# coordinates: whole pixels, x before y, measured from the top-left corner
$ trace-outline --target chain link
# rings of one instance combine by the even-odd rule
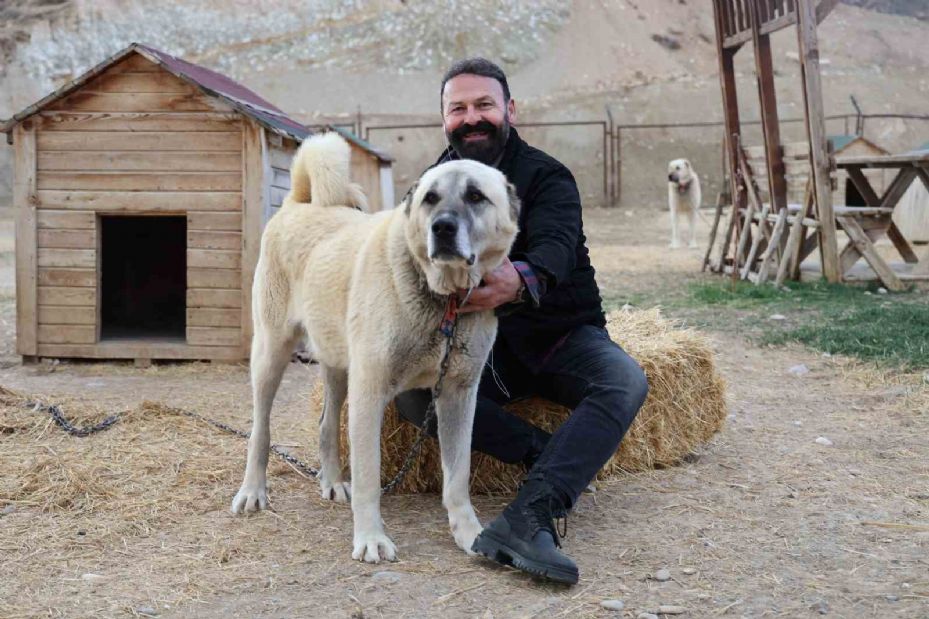
[[[450,365],[450,357],[457,328],[458,317],[456,312],[447,333],[442,334],[446,337],[445,348],[436,383],[432,390],[433,397],[429,404],[417,438],[411,447],[401,467],[393,478],[383,486],[382,491],[388,493],[394,490],[405,478],[421,450],[424,441],[427,435],[427,428],[436,414],[435,402],[442,393],[443,382]],[[65,417],[59,404],[47,404],[33,400],[27,400],[24,405],[34,410],[46,412],[61,429],[73,436],[84,437],[103,431],[117,423],[128,411],[123,411],[109,416],[96,424],[85,426],[77,426]],[[244,439],[250,438],[250,432],[242,431],[227,424],[204,416],[198,413],[177,408],[169,408],[171,412],[193,419]],[[288,453],[280,445],[272,444],[269,449],[286,462],[305,475],[314,478],[318,477],[319,471],[305,462]]]

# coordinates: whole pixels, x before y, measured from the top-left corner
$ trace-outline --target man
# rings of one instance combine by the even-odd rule
[[[454,63],[442,81],[441,97],[444,128],[449,146],[436,163],[467,157],[499,168],[515,186],[522,204],[519,233],[509,258],[474,290],[462,312],[495,309],[500,317],[497,339],[480,382],[471,447],[508,463],[523,463],[529,471],[515,499],[475,540],[473,550],[497,561],[560,582],[577,583],[577,565],[560,551],[560,538],[553,517],[566,514],[606,461],[613,455],[647,394],[647,383],[641,368],[608,336],[598,288],[585,244],[579,195],[574,178],[563,164],[523,141],[513,127],[517,112],[503,71],[489,60],[475,58]],[[569,417],[552,436],[504,410],[501,405],[534,394],[574,409]],[[408,391],[397,398],[398,411],[408,421],[421,425],[430,397],[428,390]],[[427,430],[435,437],[435,424]]]

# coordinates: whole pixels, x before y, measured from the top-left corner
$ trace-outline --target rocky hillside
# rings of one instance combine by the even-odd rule
[[[8,0],[0,5],[0,56],[0,117],[6,117],[135,40],[214,68],[246,83],[293,115],[308,122],[339,120],[362,113],[366,125],[437,121],[437,88],[442,71],[454,58],[477,53],[499,60],[508,72],[522,121],[606,119],[608,110],[618,124],[719,120],[721,114],[710,0],[516,0],[506,3],[490,0],[167,0],[156,5],[142,0]],[[838,7],[820,29],[825,104],[829,113],[850,113],[849,95],[855,95],[867,112],[926,112],[929,65],[924,46],[929,32],[926,0],[850,0]],[[683,154],[700,161],[700,170],[718,170],[719,130],[629,131],[624,136],[624,178],[635,201],[658,199],[652,177],[668,158]],[[597,127],[538,130],[526,127],[524,133],[572,165],[589,200],[602,199],[602,136]],[[401,187],[423,168],[443,145],[440,131],[372,132],[371,140],[397,155],[396,178]],[[775,57],[782,118],[800,115],[795,35],[788,30],[775,36]],[[907,138],[929,140],[929,123],[917,125],[886,123],[869,127],[869,136],[893,149],[908,147]],[[755,95],[752,57],[747,51],[739,54],[740,96],[750,109]],[[0,149],[0,195],[9,176],[2,171],[10,149]],[[829,131],[840,132],[845,128],[834,124]]]

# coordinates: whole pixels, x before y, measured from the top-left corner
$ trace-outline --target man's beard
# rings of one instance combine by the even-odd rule
[[[484,119],[474,125],[462,124],[450,133],[446,133],[448,141],[452,147],[461,158],[474,160],[489,165],[494,165],[500,157],[504,149],[509,133],[510,124],[505,116],[501,125],[497,126]],[[464,136],[473,132],[483,132],[488,136],[482,140],[471,142],[464,140]]]

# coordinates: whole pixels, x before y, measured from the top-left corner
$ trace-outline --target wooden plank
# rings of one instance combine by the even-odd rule
[[[38,248],[65,249],[96,249],[96,237],[95,230],[91,229],[43,229],[38,230]]]
[[[95,287],[97,284],[97,274],[95,269],[55,268],[40,268],[38,271],[38,282],[40,286],[83,287]]]
[[[198,249],[241,250],[242,244],[242,235],[238,232],[188,230],[187,235],[187,248]]]
[[[90,172],[54,172],[38,172],[38,189],[75,190],[140,191],[239,191],[241,187],[241,175],[237,172],[229,172],[151,173],[107,172],[94,171]]]
[[[193,308],[188,308],[186,314],[186,321],[188,328],[193,327],[234,327],[239,328],[241,325],[241,311],[237,309]],[[241,343],[237,340],[234,345],[238,346]]]
[[[733,203],[727,235],[723,241],[719,263],[720,269],[724,266],[732,239],[740,234],[739,223],[739,212],[745,205],[746,197],[744,193],[740,192],[737,171],[739,166],[738,159],[740,123],[734,62],[734,57],[738,48],[725,49],[724,42],[726,27],[724,23],[723,10],[731,10],[730,2],[713,1],[718,65],[724,116],[724,133],[730,185],[730,193]],[[734,23],[733,19],[726,19],[730,24]]]
[[[241,284],[241,271],[237,269],[209,269],[189,268],[187,272],[187,284],[189,288],[207,288],[230,289],[237,289]]]
[[[41,325],[86,325],[95,326],[97,318],[96,313],[96,308],[91,307],[47,306],[40,305],[38,311],[38,320]]]
[[[848,242],[839,255],[841,269],[843,274],[847,273],[852,267],[863,255],[860,251],[854,240],[850,238]],[[888,224],[887,220],[880,220],[880,226],[871,225],[866,227],[863,221],[856,219],[856,223],[861,227],[864,233],[872,244],[885,234]],[[875,222],[867,222],[872,224]]]
[[[901,291],[906,288],[903,283],[877,252],[866,233],[860,227],[855,219],[851,217],[839,217],[838,221],[858,250],[878,276],[886,288],[893,291]]]
[[[238,211],[241,204],[241,194],[237,192],[147,192],[40,190],[38,194],[40,208],[105,211],[144,212],[229,211]]]
[[[195,151],[191,152],[169,151],[155,151],[141,152],[120,150],[104,152],[47,151],[40,152],[38,156],[38,170],[43,171],[112,171],[187,172],[241,172],[241,153],[234,152]]]
[[[241,345],[241,329],[237,327],[233,328],[219,327],[203,327],[187,326],[187,343],[193,345],[222,346],[234,346]]]
[[[95,288],[61,287],[54,287],[38,286],[38,305],[88,306],[93,307],[96,305],[97,293]]]
[[[134,340],[130,339],[120,340],[103,340],[96,344],[79,345],[57,344],[39,344],[37,355],[44,357],[79,358],[114,359],[134,359],[138,358],[180,360],[211,360],[238,361],[244,359],[241,347],[215,346],[192,346],[182,343],[169,343],[158,341]]]
[[[200,92],[197,88],[167,72],[129,73],[111,73],[107,72],[93,79],[81,88],[85,91],[108,93],[185,93],[192,94]]]
[[[238,289],[227,290],[213,289],[204,289],[188,288],[187,293],[187,308],[234,308],[241,309],[242,305],[242,291]]]
[[[290,185],[290,175],[289,170],[271,167],[271,173],[272,177],[271,182],[271,186],[279,188],[289,192]]]
[[[760,6],[758,2],[750,1],[749,5],[753,15],[752,24],[756,79],[760,104],[762,130],[765,147],[766,172],[769,198],[772,203],[771,210],[776,213],[785,208],[787,203],[787,189],[784,163],[781,152],[779,126],[772,54],[769,34],[761,35],[758,25],[764,21],[766,16],[759,12]]]
[[[234,251],[218,250],[194,249],[188,248],[187,253],[187,264],[188,268],[240,269],[242,266],[242,252],[239,250]]]
[[[241,116],[236,113],[204,112],[140,112],[111,113],[105,112],[60,112],[44,111],[39,113],[40,126],[43,131],[103,131],[122,132],[155,131],[173,132],[178,131],[241,131]]]
[[[76,229],[90,229],[92,230],[96,228],[96,217],[95,213],[88,211],[83,212],[69,211],[58,211],[43,208],[37,211],[37,221],[39,229],[55,229],[59,228]]]
[[[838,168],[843,169],[850,166],[870,168],[897,168],[913,166],[917,166],[929,164],[929,151],[918,151],[910,153],[905,153],[894,155],[868,155],[844,156],[836,158],[836,164]]]
[[[811,184],[808,182],[804,199],[800,210],[796,215],[791,227],[785,249],[782,255],[775,279],[775,285],[780,288],[789,272],[792,276],[798,266],[800,261],[798,257],[804,234],[803,222],[812,207],[812,193]]]
[[[36,310],[37,306],[37,230],[36,167],[36,135],[33,123],[27,120],[13,128],[13,204],[15,215],[15,251],[16,313],[16,352],[28,356],[37,354],[37,338]]]
[[[40,322],[38,326],[38,342],[46,344],[93,344],[96,340],[96,328],[92,325],[47,325]]]
[[[831,167],[825,128],[817,33],[817,24],[813,0],[797,0],[798,38],[803,86],[803,96],[808,140],[811,147],[811,163],[814,195],[818,218],[821,223],[819,231],[824,275],[829,282],[840,282],[842,276],[839,267],[836,227],[832,205],[830,173]]]
[[[252,319],[251,315],[253,279],[259,256],[264,210],[264,160],[270,158],[267,153],[268,145],[265,130],[256,123],[250,121],[245,124],[242,147],[243,157],[242,176],[244,180],[243,193],[243,218],[242,222],[243,244],[241,259],[242,280],[240,289],[242,298],[241,304],[242,314],[241,346],[246,356],[250,350],[252,335]]]
[[[237,131],[218,132],[214,131],[165,132],[153,131],[139,131],[130,133],[105,131],[40,131],[37,135],[37,146],[39,150],[72,151],[239,151],[241,144],[241,132]]]
[[[269,151],[269,158],[272,168],[278,168],[282,170],[287,170],[289,175],[290,166],[295,152],[276,147],[272,147]]]
[[[722,192],[718,197],[714,212],[714,217],[712,222],[706,251],[703,260],[701,270],[702,272],[706,270],[711,260],[711,256],[718,230],[723,208]]]
[[[777,219],[775,224],[767,247],[761,258],[761,264],[758,273],[756,284],[762,284],[767,281],[772,261],[776,261],[776,256],[775,251],[778,249],[788,215],[787,209],[783,209],[778,212]]]
[[[757,232],[752,240],[752,243],[741,272],[741,278],[746,279],[751,271],[758,251],[764,238],[763,229],[767,224],[766,219],[770,207],[770,203],[764,203],[760,213],[759,223]],[[747,217],[746,228],[748,228],[751,220]]]
[[[289,190],[286,190],[275,187],[270,187],[270,202],[271,206],[276,207],[282,206],[284,200],[289,192]]]
[[[227,111],[231,107],[216,100],[211,100],[201,94],[169,93],[99,93],[81,90],[71,95],[51,104],[49,109],[57,111],[112,112],[161,112],[169,110],[180,111]]]
[[[242,214],[239,212],[188,212],[187,221],[188,230],[221,231],[241,231],[242,227]]]
[[[153,72],[157,73],[165,71],[160,66],[138,53],[133,53],[127,57],[106,71],[109,73],[114,72]]]
[[[881,197],[879,207],[893,208],[907,191],[910,185],[917,175],[917,169],[910,167],[901,169],[892,181]]]
[[[38,259],[37,263],[39,267],[93,268],[95,268],[97,261],[95,249],[56,249],[38,248]]]

